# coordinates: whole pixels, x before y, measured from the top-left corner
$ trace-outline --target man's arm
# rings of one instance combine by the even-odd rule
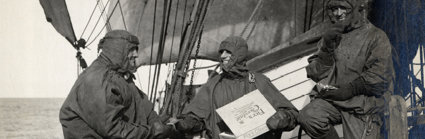
[[[383,31],[377,29],[376,34],[374,38],[370,52],[370,54],[367,58],[365,66],[365,71],[360,75],[364,80],[365,92],[361,94],[372,96],[380,96],[384,94],[388,90],[391,83],[394,78],[394,71],[392,57],[392,47],[387,37]]]
[[[340,24],[337,24],[329,23],[329,27],[327,29],[326,33],[323,34],[322,38],[318,43],[318,51],[312,56],[308,59],[309,64],[306,68],[307,73],[307,77],[311,79],[316,82],[318,82],[328,76],[331,69],[334,64],[334,51],[338,46],[340,43],[341,39],[341,35],[344,29],[344,25]]]
[[[124,105],[125,102],[124,95],[126,95],[123,89],[120,89],[119,86],[111,84],[108,88],[107,86],[105,97],[106,95],[105,102],[103,112],[104,116],[102,117],[104,121],[97,121],[101,123],[105,123],[103,127],[98,127],[105,136],[111,138],[149,138],[152,133],[151,126],[142,124],[134,123],[129,122],[124,120],[125,117],[122,112],[126,109]],[[103,102],[98,102],[101,103]]]
[[[307,67],[306,66],[307,77],[311,79],[316,82],[318,82],[328,76],[331,69],[334,63],[333,54],[333,52],[326,52],[321,49],[321,48],[323,41],[324,40],[322,40],[318,42],[319,48],[317,52],[307,59],[309,63]]]
[[[394,72],[392,60],[392,55],[391,51],[392,47],[387,37],[383,32],[378,30],[374,36],[369,45],[370,45],[368,53],[364,67],[364,70],[359,77],[350,82],[346,84],[338,85],[338,89],[332,90],[324,91],[320,93],[322,98],[326,98],[340,101],[349,99],[357,95],[377,96],[378,97],[384,94],[389,88],[394,77]]]
[[[156,124],[153,120],[148,122],[154,122],[148,124],[134,123],[130,122],[124,114],[124,112],[127,108],[125,104],[127,103],[131,103],[128,97],[130,97],[126,89],[122,88],[124,86],[114,82],[106,82],[102,83],[85,84],[82,88],[86,92],[79,95],[79,105],[81,105],[82,113],[80,114],[86,123],[101,136],[107,138],[154,138],[159,135],[163,135],[158,132],[160,130],[166,131],[168,128],[163,127],[162,123]],[[157,115],[154,112],[148,115],[151,119],[155,119]],[[148,119],[141,119],[144,120],[150,120]],[[135,118],[141,118],[140,116]]]

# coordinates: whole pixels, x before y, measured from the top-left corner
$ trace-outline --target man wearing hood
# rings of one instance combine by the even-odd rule
[[[328,0],[326,10],[330,19],[330,25],[329,29],[323,36],[318,45],[319,51],[308,59],[309,65],[306,67],[307,77],[318,83],[312,92],[314,99],[300,111],[298,121],[307,134],[313,138],[339,138],[332,125],[342,123],[343,129],[343,134],[345,139],[352,139],[379,138],[382,121],[382,116],[386,102],[393,91],[393,86],[394,72],[392,58],[392,47],[385,33],[381,30],[370,23],[366,17],[366,7],[367,3],[363,0]]]
[[[59,116],[65,138],[160,138],[165,138],[170,136],[173,130],[171,126],[167,126],[162,123],[153,108],[152,103],[148,100],[146,95],[137,88],[133,82],[134,76],[133,74],[137,68],[135,63],[139,43],[137,37],[124,30],[115,30],[107,33],[104,38],[99,41],[98,50],[102,50],[98,57],[78,78],[61,108]]]
[[[206,129],[207,137],[217,139],[219,138],[219,134],[223,132],[227,133],[231,133],[231,131],[216,112],[215,110],[231,102],[256,89],[258,89],[271,104],[275,108],[277,112],[267,120],[267,126],[272,130],[256,138],[280,138],[283,131],[291,131],[296,125],[296,119],[298,112],[296,108],[288,101],[286,97],[282,95],[270,81],[269,79],[262,74],[249,72],[246,66],[246,57],[248,46],[245,40],[240,37],[232,36],[222,41],[219,48],[220,58],[220,63],[223,73],[215,76],[208,80],[208,82],[202,86],[199,92],[183,111],[183,119],[175,124],[177,130],[187,133],[195,133]]]

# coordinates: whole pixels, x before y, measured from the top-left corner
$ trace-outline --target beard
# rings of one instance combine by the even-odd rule
[[[131,59],[127,58],[124,63],[126,63],[122,66],[122,70],[124,70],[130,73],[135,73],[137,70],[136,61],[135,59]]]

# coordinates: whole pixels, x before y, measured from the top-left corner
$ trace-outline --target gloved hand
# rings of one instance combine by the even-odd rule
[[[279,109],[276,113],[269,118],[268,119],[266,122],[266,124],[270,130],[282,130],[286,128],[289,124],[291,119],[287,112],[280,110]]]
[[[360,77],[347,84],[337,85],[335,86],[339,89],[332,89],[328,90],[324,89],[323,90],[319,92],[319,96],[318,97],[326,99],[334,100],[339,101],[343,101],[351,98],[357,95],[363,94],[367,94],[367,92],[364,85],[364,81],[362,77]]]
[[[154,122],[152,126],[153,134],[153,138],[158,139],[170,138],[175,136],[176,134],[176,130],[170,125],[165,125],[160,122],[155,122],[155,124]]]
[[[353,86],[350,84],[342,84],[344,85],[335,86],[339,89],[335,89],[325,90],[325,89],[319,92],[319,93],[318,97],[320,98],[333,100],[340,101],[346,100],[352,98],[354,96],[353,93]]]
[[[327,31],[326,32],[322,37],[323,37],[324,45],[321,49],[322,51],[332,53],[334,50],[339,44],[341,40],[341,34],[343,33],[344,29],[344,25],[336,23],[329,26]]]
[[[193,115],[182,115],[184,116],[179,116],[179,121],[176,123],[175,124],[176,129],[181,132],[186,133],[193,133],[201,131],[204,129],[204,124],[198,119]]]

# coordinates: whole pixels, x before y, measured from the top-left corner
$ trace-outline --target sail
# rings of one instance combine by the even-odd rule
[[[204,23],[204,27],[198,57],[211,60],[217,60],[218,56],[217,50],[220,42],[227,37],[232,35],[246,37],[249,47],[248,58],[252,58],[266,52],[284,42],[306,31],[315,20],[311,21],[312,6],[319,2],[313,3],[309,0],[246,0],[242,1],[238,0],[214,0],[209,7]],[[153,64],[155,64],[158,44],[164,10],[164,0],[159,0],[155,1],[149,0],[112,0],[109,7],[110,23],[112,29],[126,29],[130,32],[137,35],[141,41],[139,52],[139,65],[145,65],[150,64],[151,50],[153,50],[152,57]],[[161,63],[174,62],[177,60],[181,36],[185,24],[189,21],[190,15],[194,5],[195,0],[172,0],[171,11],[169,17],[168,27],[163,57]],[[196,51],[192,51],[193,57]],[[154,35],[154,41],[151,40]]]
[[[53,25],[57,32],[58,32],[68,40],[73,46],[76,41],[76,38],[72,25],[71,21],[65,1],[66,0],[40,0],[40,4],[41,4],[44,10],[44,12],[46,16],[47,21],[51,23]]]

